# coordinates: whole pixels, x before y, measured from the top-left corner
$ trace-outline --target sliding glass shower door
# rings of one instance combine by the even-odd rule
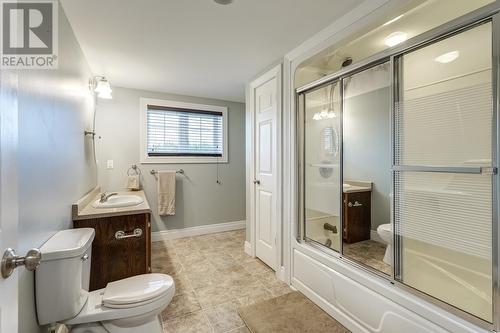
[[[340,251],[341,231],[340,215],[341,189],[340,169],[341,129],[340,123],[341,115],[341,105],[340,82],[337,81],[313,90],[301,95],[302,109],[299,113],[301,134],[301,150],[303,171],[301,175],[302,179],[302,211],[304,234],[306,239],[320,244],[336,251]]]
[[[394,194],[394,213],[396,237],[396,270],[395,278],[404,284],[487,321],[492,323],[492,262],[493,176],[495,164],[492,144],[494,138],[492,80],[492,26],[488,22],[396,58],[396,62],[399,73],[398,102],[395,109]]]
[[[346,261],[391,280],[394,284],[485,327],[491,323],[500,327],[493,317],[496,259],[494,255],[498,226],[497,187],[497,121],[494,90],[499,65],[494,63],[493,24],[491,20],[484,21],[412,46],[358,67],[298,90],[299,177],[300,239],[325,251],[336,250]]]

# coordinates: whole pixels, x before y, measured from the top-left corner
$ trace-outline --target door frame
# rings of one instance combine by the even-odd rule
[[[272,79],[276,78],[277,84],[276,94],[277,98],[276,131],[276,164],[275,175],[276,179],[274,191],[277,205],[276,210],[276,232],[275,237],[276,241],[275,245],[276,249],[276,274],[281,280],[285,280],[285,271],[282,259],[283,245],[282,200],[282,116],[283,109],[282,104],[282,64],[280,63],[267,71],[248,84],[246,96],[246,188],[247,197],[246,199],[247,215],[247,230],[250,236],[245,242],[245,252],[252,257],[256,257],[256,219],[255,208],[256,210],[255,197],[256,193],[253,181],[255,178],[255,160],[256,153],[255,140],[256,136],[255,129],[255,89]]]
[[[0,75],[0,117],[0,218],[3,222],[3,226],[0,230],[0,238],[1,242],[0,253],[0,258],[7,248],[17,249],[19,212],[18,193],[18,177],[17,164],[18,142],[18,74],[16,71],[2,71],[2,75]],[[18,307],[19,271],[18,269],[13,272],[11,276],[4,280],[0,275],[0,292],[2,292],[1,299],[7,300],[0,305],[0,332],[18,332]],[[4,308],[6,302],[9,307]]]

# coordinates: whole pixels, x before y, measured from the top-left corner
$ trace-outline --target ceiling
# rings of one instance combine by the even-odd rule
[[[103,74],[115,86],[244,102],[244,86],[250,79],[286,53],[360,4],[363,0],[235,0],[233,4],[222,6],[211,0],[84,0],[62,0],[63,7],[94,74]]]

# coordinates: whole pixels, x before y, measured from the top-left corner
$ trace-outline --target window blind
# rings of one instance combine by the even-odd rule
[[[222,157],[223,151],[223,113],[214,111],[194,110],[160,106],[148,105],[147,112],[147,148],[149,156],[201,156]]]

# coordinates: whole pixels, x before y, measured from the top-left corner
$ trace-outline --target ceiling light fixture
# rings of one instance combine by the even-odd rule
[[[103,76],[96,76],[94,80],[95,84],[93,85],[95,86],[94,90],[97,94],[98,97],[102,99],[112,99],[112,90],[109,81]]]
[[[213,0],[218,4],[223,5],[227,5],[233,2],[233,0]]]
[[[408,38],[407,34],[403,32],[397,31],[399,32],[395,32],[387,36],[384,41],[387,46],[392,47],[397,45],[407,40]]]
[[[400,19],[405,15],[403,14],[401,15],[400,15],[390,20],[383,24],[383,26],[386,26],[390,24],[395,22]]]
[[[455,50],[447,53],[445,53],[439,56],[434,59],[435,61],[444,64],[449,63],[455,60],[459,57],[460,54],[459,51]]]

